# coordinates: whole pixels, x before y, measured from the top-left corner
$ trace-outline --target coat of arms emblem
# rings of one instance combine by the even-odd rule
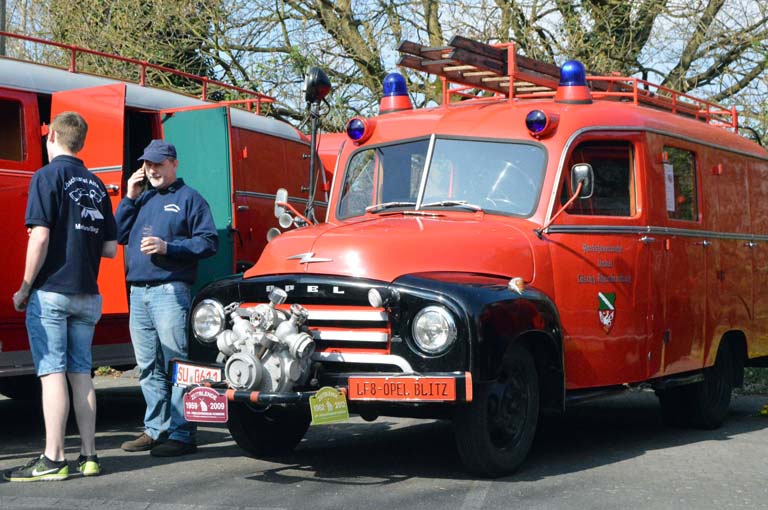
[[[609,333],[614,323],[615,315],[615,293],[608,293],[598,292],[598,317],[601,325],[605,332]]]

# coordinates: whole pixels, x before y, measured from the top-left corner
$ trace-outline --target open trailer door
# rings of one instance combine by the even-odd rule
[[[162,111],[163,138],[176,146],[179,161],[178,176],[200,193],[210,206],[219,237],[219,248],[217,254],[200,262],[194,292],[213,279],[234,273],[233,219],[232,198],[233,200],[230,126],[229,110],[227,106],[214,105],[210,106],[186,108]]]
[[[88,124],[88,132],[83,150],[78,154],[88,169],[99,177],[107,187],[114,211],[117,207],[121,198],[122,178],[123,173],[124,129],[126,85],[122,83],[118,84],[57,92],[52,95],[51,112],[51,119],[61,112],[74,111],[82,115]],[[102,259],[98,282],[100,291],[103,297],[103,315],[128,314],[128,309],[122,246],[118,246],[118,255],[113,259]]]

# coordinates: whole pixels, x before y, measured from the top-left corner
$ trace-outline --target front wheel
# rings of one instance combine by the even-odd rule
[[[538,422],[540,397],[536,366],[530,353],[523,345],[515,344],[508,350],[496,380],[489,383],[476,385],[474,398],[470,405],[460,408],[454,419],[454,427],[458,451],[467,469],[480,476],[497,477],[512,473],[520,466],[528,454],[534,438]]]
[[[308,405],[299,405],[285,408],[277,406],[271,406],[265,409],[257,408],[249,404],[241,403],[231,403],[229,409],[228,428],[235,442],[244,450],[255,457],[267,457],[291,451],[300,442],[307,430],[311,419]]]

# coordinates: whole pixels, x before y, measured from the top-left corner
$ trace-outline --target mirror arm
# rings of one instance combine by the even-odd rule
[[[307,224],[311,224],[317,223],[314,210],[314,200],[316,192],[316,188],[317,156],[316,158],[318,122],[320,117],[319,110],[319,101],[314,103],[310,103],[311,132],[310,147],[310,157],[309,184],[307,205],[305,211],[306,217],[313,220]]]
[[[303,221],[307,224],[311,224],[311,222],[303,215],[290,204],[287,202],[276,202],[276,206],[284,207],[289,210],[297,217]]]
[[[572,197],[551,217],[549,221],[544,224],[541,228],[533,230],[541,240],[543,234],[559,216],[562,212],[566,210],[580,195],[581,190],[583,186],[583,181],[579,181]]]

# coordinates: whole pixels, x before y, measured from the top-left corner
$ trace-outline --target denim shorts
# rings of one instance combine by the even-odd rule
[[[92,355],[91,348],[95,326],[101,316],[102,306],[102,297],[97,294],[64,294],[33,289],[29,297],[26,314],[26,325],[32,354],[37,375],[42,376],[53,373],[90,373],[92,366]]]

